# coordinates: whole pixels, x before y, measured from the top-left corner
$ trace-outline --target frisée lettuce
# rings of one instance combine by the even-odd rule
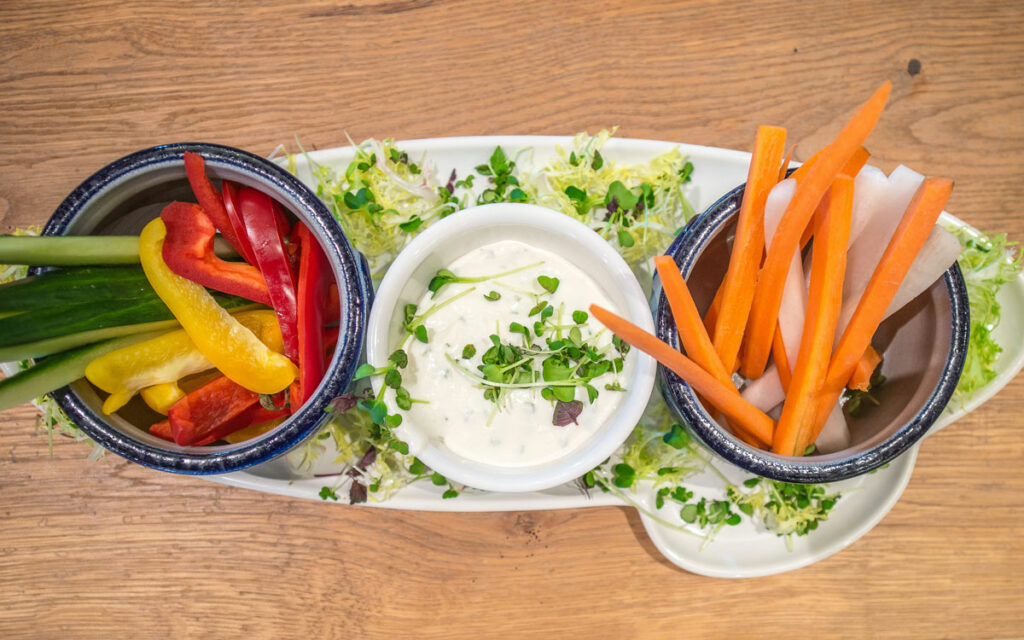
[[[999,323],[1002,309],[997,296],[1000,287],[1018,276],[1022,267],[1022,256],[1015,243],[1008,242],[1004,234],[974,235],[968,228],[948,228],[960,240],[963,250],[958,260],[965,282],[970,304],[970,338],[965,363],[956,391],[956,396],[962,403],[969,399],[975,392],[993,380],[997,375],[994,366],[1003,349],[992,337],[992,332]]]

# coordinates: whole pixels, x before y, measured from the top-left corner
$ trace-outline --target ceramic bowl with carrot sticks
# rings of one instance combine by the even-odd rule
[[[964,363],[969,325],[968,299],[959,268],[954,264],[941,277],[870,332],[870,346],[884,355],[878,373],[886,379],[856,418],[846,408],[841,414],[849,430],[849,440],[827,452],[809,447],[800,449],[808,455],[789,455],[772,451],[741,431],[673,372],[662,369],[661,386],[667,402],[709,448],[733,464],[758,475],[791,482],[831,482],[853,477],[880,467],[913,446],[927,432],[951,398]],[[727,271],[745,184],[727,194],[692,222],[667,251],[683,276],[699,314],[705,317]],[[678,349],[681,345],[676,320],[659,278],[655,283],[652,304],[658,337]],[[781,425],[784,420],[781,405],[763,410]],[[813,283],[807,305],[815,305]],[[894,235],[908,235],[900,227]],[[880,295],[869,288],[868,297]],[[813,244],[806,257],[809,265]],[[826,234],[819,243],[824,249]]]
[[[91,338],[105,341],[130,339],[126,348],[151,344],[147,338],[131,343],[136,335],[163,341],[133,356],[94,364],[117,350],[91,360],[85,376],[51,393],[63,411],[95,442],[130,461],[167,471],[191,474],[220,474],[238,470],[278,457],[310,437],[329,416],[325,408],[349,386],[360,356],[373,289],[365,265],[317,195],[277,164],[245,151],[215,144],[185,143],[148,148],[117,160],[85,180],[60,204],[42,232],[48,236],[119,236],[88,244],[104,255],[87,265],[105,265],[115,258],[128,270],[142,270],[149,297],[145,327],[133,319],[119,335],[119,326],[105,326]],[[165,363],[179,362],[182,346],[196,349],[205,360],[195,367],[175,371],[189,376],[143,388],[137,381],[142,356],[154,361],[147,375]],[[129,391],[116,403],[94,382],[109,377]],[[258,304],[269,306],[244,322],[239,311]],[[94,316],[102,316],[112,304],[96,299]],[[284,288],[291,288],[290,308],[281,297]],[[167,390],[170,398],[141,392]],[[165,273],[154,278],[154,259]],[[164,337],[183,330],[188,338]],[[180,260],[173,268],[164,256]],[[219,259],[227,251],[230,263]]]

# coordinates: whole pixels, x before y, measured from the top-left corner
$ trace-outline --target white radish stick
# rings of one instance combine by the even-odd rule
[[[915,192],[924,180],[923,176],[901,165],[890,174],[885,194],[880,206],[867,222],[858,240],[850,246],[843,289],[844,312],[849,305],[855,307],[881,258]],[[837,328],[837,342],[846,326],[841,323]]]
[[[840,405],[837,403],[828,417],[824,426],[815,443],[815,447],[818,453],[831,453],[845,449],[850,446],[851,438],[845,416]]]
[[[743,388],[741,395],[744,399],[766,413],[775,407],[781,405],[785,398],[785,393],[782,387],[776,364],[772,363],[766,369],[762,376],[750,382]]]
[[[866,164],[855,178],[853,208],[851,215],[850,247],[859,238],[881,207],[888,190],[888,179],[884,172],[877,168]]]
[[[783,290],[783,294],[778,316],[779,329],[782,335],[788,361],[795,364],[801,339],[807,301],[807,289],[805,283],[803,264],[800,259],[799,248],[793,255]],[[770,246],[779,222],[795,192],[796,180],[788,179],[774,186],[767,199],[765,206],[765,245]]]
[[[937,224],[932,230],[903,280],[886,312],[886,317],[890,316],[933,285],[956,261],[961,253],[962,247],[958,239],[952,234]]]

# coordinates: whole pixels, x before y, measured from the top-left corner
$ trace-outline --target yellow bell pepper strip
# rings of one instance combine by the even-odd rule
[[[146,404],[156,412],[163,415],[167,415],[171,406],[183,397],[185,393],[176,381],[157,384],[141,389],[139,394]]]
[[[217,304],[205,288],[173,273],[163,260],[162,247],[166,232],[165,224],[158,218],[148,223],[140,235],[140,261],[151,285],[170,310],[199,350],[226,376],[240,385],[256,393],[273,394],[285,389],[297,377],[297,367],[286,357],[273,351]]]
[[[251,425],[233,433],[225,435],[222,439],[230,443],[235,444],[257,437],[264,434],[275,428],[286,420],[286,418],[278,418],[268,421]]]
[[[86,368],[85,376],[97,387],[110,393],[103,406],[104,413],[109,414],[119,410],[137,393],[145,390],[144,398],[153,409],[163,414],[185,394],[174,383],[187,376],[214,368],[214,364],[200,351],[184,330],[176,330],[105,354],[91,361]],[[283,350],[281,333],[274,312],[269,310],[258,310],[238,313],[234,318],[274,352],[279,353]]]

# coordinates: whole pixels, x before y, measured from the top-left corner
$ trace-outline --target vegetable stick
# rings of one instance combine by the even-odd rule
[[[776,366],[778,376],[783,392],[789,387],[791,376],[791,367],[788,352],[787,354],[784,338],[778,326],[773,339],[772,352],[773,359]]]
[[[941,226],[935,225],[904,278],[886,312],[886,317],[890,316],[930,287],[957,261],[963,248],[956,237]]]
[[[859,359],[869,344],[907,272],[930,234],[953,188],[953,181],[941,178],[930,178],[925,180],[913,198],[864,291],[850,320],[842,334],[833,353],[818,408],[818,417],[813,431],[807,435],[806,442],[814,441]]]
[[[697,364],[725,385],[733,386],[730,373],[726,371],[708,335],[689,290],[673,258],[664,254],[653,259],[675,321],[680,341],[687,355]],[[768,441],[760,441],[747,435],[743,430],[730,423],[736,435],[752,446],[764,447],[768,445]],[[705,401],[705,407],[711,413],[712,406]]]
[[[860,109],[828,147],[803,179],[798,181],[797,189],[769,249],[756,286],[747,329],[749,336],[744,345],[742,373],[748,378],[756,378],[762,374],[766,366],[783,292],[783,286],[793,254],[798,248],[800,238],[824,192],[870,133],[878,119],[891,89],[891,83],[885,82]]]
[[[850,446],[851,440],[850,431],[842,407],[838,403],[833,406],[832,410],[828,415],[823,428],[820,433],[814,441],[816,452],[824,454],[831,453],[845,449]]]
[[[887,247],[905,211],[924,179],[923,175],[901,166],[894,170],[888,178],[884,195],[879,197],[878,208],[861,233],[861,237],[851,246],[848,258],[848,271],[843,293],[844,304],[850,307],[856,306],[865,287]]]
[[[662,255],[654,258],[654,263],[676,324],[681,343],[687,355],[697,364],[724,384],[732,385],[731,376],[727,371],[713,346],[704,326],[688,288],[672,256]]]
[[[761,411],[743,399],[733,386],[722,383],[674,348],[637,326],[598,305],[590,305],[589,312],[624,341],[651,356],[675,373],[749,435],[765,442],[771,441],[775,422]]]
[[[816,152],[799,166],[788,177],[794,180],[799,181],[805,178],[811,169],[821,157],[827,147],[823,147]]]
[[[870,153],[862,145],[854,154],[843,168],[841,172],[852,176],[856,175],[870,157]],[[792,173],[789,177],[798,181],[804,178],[809,172],[814,165],[821,157],[827,147],[820,149]]]
[[[726,370],[732,371],[741,346],[757,278],[757,272],[765,245],[764,210],[768,195],[777,182],[777,172],[785,146],[786,129],[775,127],[761,126],[758,130],[738,219],[729,265],[722,287],[723,296],[714,331],[714,346]]]
[[[843,168],[841,173],[852,177],[856,177],[865,165],[870,156],[870,154],[862,145],[854,154]],[[800,246],[805,248],[812,236],[817,222],[823,214],[823,208],[825,200],[823,197],[816,210],[814,220],[804,230],[801,240]],[[855,230],[856,213],[851,217],[851,240],[856,237]],[[856,212],[856,203],[854,204],[854,212]],[[854,198],[856,199],[856,189]]]
[[[788,388],[792,364],[796,362],[798,349],[801,341],[807,302],[807,290],[804,281],[804,272],[799,250],[794,253],[784,287],[783,299],[780,306],[777,326],[773,338],[772,351],[777,363],[783,389]],[[770,246],[780,221],[795,191],[796,181],[787,180],[775,186],[766,202],[765,209],[765,233],[766,243]]]
[[[781,409],[781,405],[785,398],[785,393],[780,380],[780,375],[774,362],[768,366],[764,375],[756,380],[748,382],[741,392],[741,396],[756,407],[766,413],[777,407]]]
[[[852,247],[862,234],[882,206],[889,192],[889,185],[888,178],[884,172],[874,166],[865,166],[855,177],[853,213],[851,219],[850,246]]]
[[[867,391],[870,385],[870,381],[873,373],[882,359],[881,355],[869,344],[866,350],[858,361],[850,378],[846,386],[851,389],[863,391]]]
[[[814,430],[816,404],[815,399],[829,365],[829,359],[836,323],[842,303],[841,284],[844,275],[853,196],[853,179],[842,175],[835,179],[829,192],[828,209],[816,232],[812,263],[811,286],[800,349],[772,444],[772,451],[784,455],[802,455],[807,446],[798,447],[806,439],[804,433]]]
[[[783,180],[787,178],[787,173],[797,144],[792,144],[783,160],[779,170],[777,181],[781,182]]]
[[[885,313],[883,321],[914,299],[933,284],[959,257],[961,246],[957,238],[940,226],[936,225],[918,254]],[[779,379],[780,372],[774,365],[770,365],[763,375],[743,389],[742,395],[760,409],[766,411],[783,402],[785,395],[782,384]],[[836,333],[838,339],[856,307],[856,301],[845,300]],[[871,356],[867,349],[856,367],[868,367]],[[773,359],[778,360],[773,343]],[[855,181],[855,203],[857,196],[857,181]]]
[[[724,278],[723,283],[718,289],[705,315],[704,324],[706,330],[712,339],[714,335],[714,326],[717,321],[717,317],[719,312],[724,291]]]

